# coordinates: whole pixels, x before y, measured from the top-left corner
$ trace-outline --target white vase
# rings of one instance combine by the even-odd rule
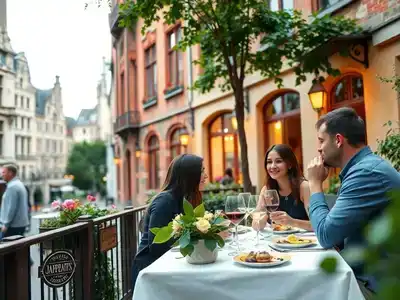
[[[191,264],[206,264],[213,263],[217,260],[218,252],[217,247],[213,250],[215,251],[210,251],[205,245],[205,244],[204,240],[199,240],[197,244],[194,245],[194,250],[190,256],[188,254],[186,257],[187,262]]]

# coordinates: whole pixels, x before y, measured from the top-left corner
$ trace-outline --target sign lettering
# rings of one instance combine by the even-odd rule
[[[76,268],[76,263],[74,258],[70,252],[64,250],[60,250],[52,253],[48,256],[46,258],[39,272],[40,276],[47,286],[55,288],[63,286],[67,284],[72,278],[75,272]]]

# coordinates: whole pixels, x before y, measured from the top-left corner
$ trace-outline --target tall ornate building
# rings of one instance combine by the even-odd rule
[[[50,191],[68,182],[63,177],[66,164],[68,149],[66,141],[66,124],[63,112],[61,88],[58,75],[53,87],[46,90],[37,89],[32,85],[28,62],[24,52],[17,53],[13,50],[7,30],[6,0],[0,0],[0,166],[9,163],[14,163],[18,166],[20,178],[30,187],[33,194],[36,188],[41,188],[46,202],[51,198]]]

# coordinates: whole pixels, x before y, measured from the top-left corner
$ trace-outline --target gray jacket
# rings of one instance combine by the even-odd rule
[[[12,180],[8,182],[6,190],[3,196],[1,209],[0,216],[0,222],[3,226],[15,228],[20,227],[26,227],[29,225],[28,206],[28,195],[25,187],[21,181],[17,178],[13,178]]]

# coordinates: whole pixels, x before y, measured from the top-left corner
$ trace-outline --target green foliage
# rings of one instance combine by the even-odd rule
[[[346,250],[343,254],[347,261],[353,263],[357,263],[362,262],[366,264],[367,272],[374,275],[379,279],[380,289],[376,298],[384,300],[397,300],[400,293],[400,275],[399,271],[400,267],[400,246],[399,242],[400,236],[400,190],[389,192],[390,204],[385,213],[367,227],[366,234],[368,244],[368,248],[351,248]],[[328,258],[320,265],[324,270],[330,273],[335,270],[336,266],[333,262],[332,258]],[[381,254],[385,254],[386,258]]]
[[[400,77],[399,75],[395,75],[389,78],[378,76],[378,78],[381,82],[385,83],[392,84],[392,88],[398,93],[400,93]],[[396,69],[394,66],[394,71],[396,74]]]
[[[86,142],[75,144],[69,157],[67,165],[67,173],[74,176],[73,185],[82,190],[87,190],[94,189],[101,192],[105,190],[103,178],[107,174],[106,165],[106,147],[104,142],[99,141],[92,143],[86,143]]]
[[[150,230],[155,236],[153,243],[157,243],[158,244],[167,242],[172,238],[176,239],[175,245],[179,245],[181,254],[184,256],[190,255],[194,250],[194,245],[200,240],[204,240],[206,248],[212,251],[219,245],[220,247],[224,247],[224,240],[219,234],[219,233],[228,229],[229,221],[227,221],[220,215],[215,215],[206,211],[204,206],[202,203],[194,209],[192,205],[186,200],[184,200],[184,214],[177,215],[168,225],[162,228],[151,228]]]
[[[197,1],[175,0],[139,0],[134,2],[128,1],[121,5],[121,18],[120,26],[132,27],[140,17],[144,20],[143,32],[162,16],[166,23],[173,24],[180,20],[186,20],[183,30],[184,36],[177,47],[183,50],[192,45],[201,44],[201,57],[197,62],[205,71],[196,82],[194,86],[202,92],[208,92],[213,88],[217,80],[222,78],[220,89],[236,89],[236,85],[248,74],[259,71],[267,78],[273,78],[280,86],[283,82],[279,77],[285,61],[291,66],[296,66],[297,85],[306,80],[306,73],[314,73],[318,78],[320,73],[326,72],[332,75],[338,75],[338,70],[332,68],[326,53],[313,53],[309,56],[303,54],[313,51],[317,47],[326,43],[330,39],[345,34],[355,33],[360,31],[355,22],[342,16],[332,17],[327,15],[323,17],[314,17],[311,22],[307,22],[299,11],[270,11],[269,6],[269,1],[257,0],[231,1],[221,3],[214,0]],[[264,35],[261,42],[266,46],[267,51],[258,52],[252,51],[257,44],[260,35]]]
[[[338,176],[331,176],[329,179],[329,184],[328,189],[326,189],[325,193],[330,194],[334,194],[336,195],[340,187],[340,180]]]
[[[383,125],[389,128],[384,139],[382,140],[377,140],[378,144],[378,148],[376,152],[377,154],[382,156],[389,160],[392,163],[393,167],[400,171],[400,135],[399,128],[396,126],[394,129],[392,121],[389,121]]]
[[[209,211],[214,212],[217,210],[224,210],[225,208],[225,201],[228,195],[229,196],[236,195],[239,193],[233,190],[227,190],[225,191],[214,192],[204,193],[203,196],[203,202],[206,210]]]
[[[104,208],[100,208],[95,204],[91,202],[84,205],[81,204],[79,200],[66,199],[63,203],[56,201],[52,202],[52,207],[61,211],[58,217],[54,218],[47,219],[43,221],[40,227],[43,228],[51,228],[51,229],[64,227],[70,225],[75,224],[80,216],[87,215],[92,218],[96,218],[108,215],[117,212],[117,211],[114,207],[110,209]]]

